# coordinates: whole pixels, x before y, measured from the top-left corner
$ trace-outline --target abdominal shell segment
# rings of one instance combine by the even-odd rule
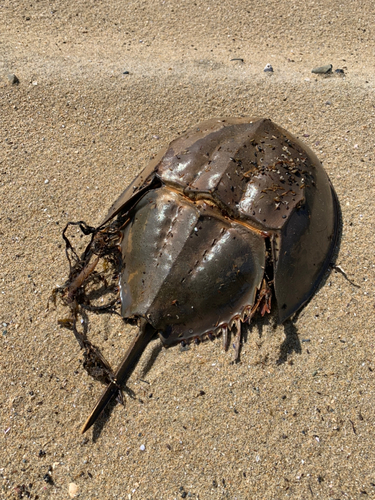
[[[219,325],[228,324],[236,315],[241,315],[247,306],[254,303],[256,293],[262,284],[265,262],[265,242],[262,236],[242,225],[223,218],[218,210],[204,203],[197,204],[177,193],[166,188],[161,188],[149,192],[139,203],[132,219],[125,229],[122,242],[123,268],[121,275],[121,289],[122,313],[124,317],[145,317],[155,329],[159,331],[163,342],[167,344],[196,337],[215,330]]]

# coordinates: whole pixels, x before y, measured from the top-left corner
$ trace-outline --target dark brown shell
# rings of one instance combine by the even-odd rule
[[[267,119],[227,118],[206,121],[177,138],[155,158],[123,193],[111,208],[103,224],[119,213],[131,211],[133,218],[125,230],[122,248],[125,265],[121,281],[123,317],[144,317],[159,331],[165,344],[198,336],[226,326],[233,318],[243,315],[254,303],[255,293],[260,287],[264,272],[265,238],[269,240],[272,253],[274,289],[278,305],[280,322],[284,321],[300,308],[311,296],[330,262],[337,235],[338,213],[335,195],[326,173],[314,153],[289,133]],[[232,255],[243,255],[237,284],[232,266]],[[221,250],[218,242],[220,231],[233,235],[231,244]],[[210,267],[205,256],[215,239],[215,268]],[[190,275],[201,266],[203,270],[199,278]],[[243,288],[238,284],[242,281],[248,284]]]
[[[267,119],[226,118],[206,121],[171,142],[128,187],[114,204],[99,228],[91,228],[79,222],[82,231],[93,236],[82,257],[71,270],[67,296],[76,322],[79,303],[90,302],[84,290],[86,282],[101,257],[106,255],[119,256],[119,241],[121,245],[120,293],[123,318],[138,320],[139,330],[118,368],[114,373],[100,353],[75,328],[75,333],[88,357],[93,355],[104,367],[110,382],[83,427],[83,433],[93,424],[102,410],[126,380],[137,359],[156,331],[165,345],[222,332],[225,340],[227,329],[236,324],[236,361],[239,357],[241,338],[241,321],[252,317],[258,309],[261,313],[270,312],[272,289],[276,298],[281,323],[299,309],[312,295],[330,262],[338,234],[338,204],[331,184],[319,160],[308,148],[290,134]],[[68,250],[73,250],[65,235]]]
[[[257,232],[253,232],[243,225],[221,216],[218,210],[204,202],[193,203],[177,192],[164,187],[148,192],[137,205],[135,213],[130,223],[126,226],[122,243],[123,268],[120,284],[123,317],[144,317],[160,334],[162,341],[166,344],[201,336],[227,326],[235,316],[241,316],[254,304],[257,291],[261,287],[265,264],[265,239]]]

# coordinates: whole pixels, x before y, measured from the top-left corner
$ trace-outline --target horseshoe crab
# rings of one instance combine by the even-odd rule
[[[313,152],[288,132],[267,119],[225,118],[206,121],[180,136],[163,149],[117,199],[98,228],[91,228],[81,222],[77,223],[85,234],[91,234],[91,241],[80,259],[74,251],[64,232],[68,256],[74,256],[75,261],[63,294],[73,313],[74,326],[80,309],[94,309],[85,291],[94,276],[100,279],[100,273],[94,271],[101,257],[110,261],[115,271],[121,302],[121,314],[125,320],[138,320],[139,331],[114,374],[100,353],[77,328],[73,328],[87,359],[91,357],[106,373],[108,385],[82,429],[86,431],[125,381],[136,361],[153,335],[157,333],[165,346],[222,335],[225,348],[228,344],[228,331],[235,330],[236,361],[239,356],[242,323],[249,323],[257,311],[262,315],[271,311],[271,296],[276,298],[279,322],[283,323],[306,303],[313,294],[330,262],[338,234],[338,205],[333,188],[320,162]]]

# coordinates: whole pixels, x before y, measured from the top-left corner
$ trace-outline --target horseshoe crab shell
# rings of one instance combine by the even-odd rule
[[[125,319],[138,319],[141,329],[81,432],[88,429],[128,375],[136,359],[156,331],[165,345],[220,333],[226,338],[226,331],[234,326],[237,331],[236,357],[238,357],[241,334],[241,322],[249,321],[257,310],[263,315],[270,310],[272,292],[276,298],[279,320],[283,322],[297,311],[312,296],[330,262],[338,234],[338,206],[335,194],[327,175],[314,153],[291,134],[268,119],[222,118],[204,122],[178,137],[162,150],[126,189],[112,206],[102,223],[95,231],[104,233],[114,223],[120,230],[121,257],[120,288],[122,315]],[[88,269],[89,255],[96,252],[89,246],[81,275]]]
[[[176,193],[192,206],[204,202],[225,219],[250,230],[260,249],[262,244],[260,235],[267,236],[271,241],[275,293],[281,323],[293,314],[310,298],[327,268],[336,242],[338,223],[338,210],[336,197],[328,177],[316,155],[305,145],[291,134],[268,119],[224,118],[203,122],[170,143],[129,186],[112,206],[103,222],[105,224],[120,212],[127,211],[148,191],[157,186],[163,186],[171,192]],[[122,287],[128,290],[127,281],[122,279]],[[123,300],[125,305],[127,293],[123,290]],[[229,258],[230,254],[226,252],[222,259]],[[242,313],[238,308],[233,315]],[[123,313],[127,315],[127,309],[123,306]],[[207,248],[210,243],[207,235]]]

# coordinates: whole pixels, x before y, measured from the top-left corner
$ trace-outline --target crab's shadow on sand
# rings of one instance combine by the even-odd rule
[[[118,398],[113,398],[106,407],[103,412],[93,426],[93,442],[96,442],[100,436],[105,425],[118,403],[122,404],[126,407],[126,398],[129,397],[132,399],[142,401],[142,398],[131,389],[125,385],[121,387],[123,393],[122,401]],[[143,365],[138,378],[139,380],[143,380],[152,367],[163,347],[160,340],[151,340],[152,345],[147,359]]]
[[[301,354],[302,350],[297,328],[295,324],[299,314],[297,313],[292,320],[287,320],[284,324],[285,339],[280,346],[279,352],[279,356],[276,363],[280,365],[287,362],[289,356],[293,353]],[[118,403],[126,405],[126,398],[129,397],[132,399],[142,399],[126,385],[122,387],[123,394],[123,401],[120,401],[119,398],[114,398],[107,406],[93,426],[93,442],[96,442],[100,437],[105,425],[110,418],[114,410]],[[152,341],[153,345],[150,351],[150,354],[146,362],[143,366],[140,375],[140,379],[144,378],[152,367],[163,347],[160,341]],[[243,328],[243,342],[245,345],[251,333],[251,329],[257,328],[259,337],[263,337],[263,329],[270,320],[266,320],[257,322],[251,327]],[[183,352],[186,348],[180,350]]]

